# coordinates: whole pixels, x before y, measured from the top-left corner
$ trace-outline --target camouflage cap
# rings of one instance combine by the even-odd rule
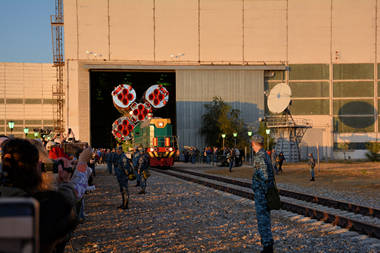
[[[251,141],[256,143],[263,144],[264,142],[264,138],[260,135],[255,134],[254,136],[253,134]]]

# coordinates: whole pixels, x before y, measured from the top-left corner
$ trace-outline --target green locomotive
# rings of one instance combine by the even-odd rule
[[[172,167],[174,164],[174,160],[178,153],[177,143],[177,139],[174,135],[173,137],[171,120],[162,118],[154,118],[147,120],[140,123],[134,128],[133,132],[134,138],[134,142],[135,146],[141,145],[146,150],[150,157],[150,166],[155,167]]]

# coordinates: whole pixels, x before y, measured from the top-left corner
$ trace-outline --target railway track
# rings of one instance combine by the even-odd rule
[[[331,224],[375,238],[380,239],[380,210],[331,199],[318,197],[306,194],[279,189],[281,197],[282,209]],[[254,200],[254,195],[251,189],[251,184],[246,182],[241,181],[234,179],[211,175],[188,170],[177,169],[173,168],[168,170],[161,170],[152,168],[152,170],[160,173],[165,174],[212,188],[248,199]]]

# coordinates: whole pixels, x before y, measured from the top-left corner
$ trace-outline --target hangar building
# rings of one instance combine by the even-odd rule
[[[111,130],[102,128],[102,124],[107,124],[113,109],[112,104],[104,110],[102,99],[109,95],[109,89],[123,81],[135,81],[142,93],[148,83],[143,80],[168,82],[176,102],[171,107],[181,148],[185,145],[204,146],[204,141],[198,133],[205,103],[210,102],[214,96],[219,96],[241,111],[243,120],[254,127],[259,118],[269,114],[265,105],[265,92],[278,83],[284,82],[290,85],[293,94],[291,111],[295,118],[309,119],[314,127],[307,131],[302,143],[305,152],[319,145],[322,156],[332,158],[342,158],[341,144],[348,143],[352,158],[364,157],[366,143],[377,141],[379,131],[378,114],[379,43],[380,5],[379,0],[221,0],[64,0],[65,98],[65,127],[71,127],[79,138],[96,143],[95,137]]]

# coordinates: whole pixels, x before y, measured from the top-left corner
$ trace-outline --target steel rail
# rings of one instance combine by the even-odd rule
[[[367,207],[345,202],[322,197],[319,197],[297,192],[286,190],[279,188],[279,192],[281,196],[283,196],[308,202],[310,202],[321,205],[346,211],[362,215],[376,218],[380,218],[380,210],[375,208]],[[171,170],[180,172],[196,176],[202,177],[235,185],[252,189],[252,185],[250,183],[244,182],[238,180],[211,175],[192,171],[179,169],[175,168],[171,168]]]
[[[378,226],[364,222],[345,217],[340,215],[328,213],[314,208],[305,207],[298,204],[291,203],[285,200],[281,200],[282,205],[282,209],[319,220],[328,223],[339,226],[346,229],[370,236],[375,238],[380,239],[380,226]],[[232,188],[227,186],[216,184],[211,182],[205,181],[187,176],[182,171],[176,170],[172,170],[178,173],[151,168],[151,170],[159,173],[168,175],[188,181],[192,182],[208,187],[225,192],[248,199],[254,200],[254,194],[250,192]],[[177,174],[182,173],[184,174]]]

